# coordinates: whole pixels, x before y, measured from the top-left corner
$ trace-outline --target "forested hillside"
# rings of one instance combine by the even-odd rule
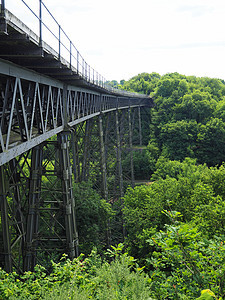
[[[93,188],[91,182],[75,185],[78,219],[78,229],[80,233],[80,249],[86,256],[82,255],[72,262],[64,258],[62,262],[52,263],[51,272],[43,267],[37,267],[35,272],[22,275],[0,272],[0,299],[50,299],[54,298],[63,299],[176,299],[225,299],[225,144],[225,84],[223,80],[182,75],[175,73],[162,76],[156,73],[142,73],[127,81],[122,80],[118,84],[115,80],[110,83],[123,89],[147,94],[154,98],[155,106],[146,116],[144,130],[145,151],[134,152],[135,173],[137,179],[148,179],[148,184],[136,186],[135,188],[128,187],[122,204],[117,202],[112,205],[101,198]],[[126,232],[126,237],[122,245],[117,235],[118,231],[117,224],[118,218],[123,218]],[[107,249],[105,237],[111,225],[112,245]],[[123,161],[123,167],[127,167],[126,161]]]
[[[225,100],[225,84],[223,80],[190,76],[185,76],[175,73],[162,76],[155,73],[149,74],[143,73],[126,82],[121,82],[122,88],[148,94],[154,98],[155,108],[151,111],[150,132],[147,155],[150,172],[149,177],[151,184],[147,186],[142,186],[127,190],[124,201],[124,212],[128,234],[127,241],[129,253],[138,258],[140,263],[146,266],[152,279],[152,289],[156,291],[156,299],[183,299],[181,293],[193,299],[197,297],[199,289],[210,288],[218,295],[224,297],[225,289],[224,283],[225,271],[224,263],[225,255],[224,239],[225,185],[225,168],[223,163],[225,159],[225,120],[224,116]]]
[[[186,76],[175,73],[161,76],[155,73],[149,74],[143,73],[133,78],[127,82],[122,82],[123,89],[145,93],[154,97],[155,104],[155,108],[152,112],[151,125],[151,133],[149,147],[154,149],[154,154],[153,159],[163,156],[173,160],[182,160],[186,157],[196,158],[198,163],[205,163],[209,166],[214,166],[223,162],[225,157],[224,139],[225,135],[225,83],[223,80],[207,78],[199,78],[192,76]]]

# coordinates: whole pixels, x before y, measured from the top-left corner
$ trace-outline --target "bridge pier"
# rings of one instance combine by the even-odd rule
[[[24,265],[23,270],[27,271],[29,270],[33,270],[37,262],[38,233],[39,227],[39,212],[41,191],[42,173],[43,148],[43,144],[37,146],[32,149],[30,178],[29,191],[28,208],[27,225],[24,252]]]
[[[93,120],[91,119],[89,120],[87,120],[85,124],[85,132],[83,140],[84,145],[83,146],[83,154],[82,171],[82,175],[81,177],[82,181],[87,181],[87,180],[89,176],[90,155],[91,148],[90,150],[91,144],[91,135],[94,124]]]
[[[103,123],[102,116],[100,113],[99,118],[99,131],[100,149],[101,164],[102,180],[102,194],[105,200],[107,201],[108,199],[108,192],[107,177],[106,162],[105,147],[104,140]]]
[[[101,192],[105,200],[108,202],[108,188],[107,175],[106,156],[105,145],[104,138],[103,121],[102,114],[100,114],[98,118],[99,124],[99,132],[100,150],[101,170],[102,179]],[[108,248],[111,244],[111,223],[109,219],[107,222],[107,230],[106,228],[107,234],[107,240]],[[107,120],[108,122],[108,118],[107,116]]]
[[[122,167],[121,152],[121,133],[120,129],[119,124],[118,110],[115,111],[116,129],[116,139],[117,157],[117,165],[118,171],[119,185],[120,195],[121,211],[123,207],[123,198],[124,194],[123,177]],[[125,234],[126,236],[125,229],[125,225],[123,216],[123,212],[121,212],[121,221],[122,225],[123,241],[125,238]]]
[[[1,264],[2,268],[4,266],[5,271],[8,272],[12,272],[12,265],[11,248],[11,244],[9,227],[8,212],[8,207],[6,194],[7,194],[5,179],[4,168],[3,166],[0,166],[0,202],[2,230],[2,245],[0,246],[1,254],[2,252],[1,259]]]
[[[60,153],[59,162],[61,174],[62,189],[63,195],[64,214],[65,218],[65,227],[66,233],[67,247],[70,259],[73,259],[74,257],[79,255],[78,246],[78,234],[76,226],[75,203],[73,193],[72,169],[70,162],[69,147],[69,142],[68,135],[71,133],[63,131],[65,132],[58,134],[58,142],[60,146]]]
[[[30,211],[28,215],[26,239],[27,243],[27,247],[26,256],[24,262],[24,268],[31,271],[36,263],[42,263],[42,259],[51,259],[53,254],[55,256],[57,250],[59,256],[66,252],[71,259],[79,255],[78,246],[78,234],[76,226],[75,203],[73,193],[73,179],[69,149],[70,151],[69,142],[70,131],[63,131],[57,135],[57,140],[55,139],[43,143],[43,147],[38,154],[38,149],[34,150],[34,159],[31,161],[37,163],[32,169],[30,192],[30,203],[29,207]],[[35,204],[35,210],[32,208]],[[37,212],[35,217],[34,211]]]
[[[129,136],[129,145],[130,161],[131,177],[131,185],[133,189],[134,187],[134,173],[133,156],[133,133],[132,126],[131,113],[131,109],[129,106],[128,113],[128,120]]]
[[[138,110],[138,117],[139,131],[139,145],[142,146],[142,129],[141,114],[141,109],[139,105]]]

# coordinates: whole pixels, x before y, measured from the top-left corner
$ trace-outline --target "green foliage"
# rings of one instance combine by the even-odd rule
[[[151,153],[146,149],[140,149],[136,148],[138,149],[134,149],[133,154],[133,162],[134,174],[135,180],[148,180],[155,169],[155,165],[154,158],[152,158]],[[130,168],[131,162],[131,158],[129,153],[122,161],[122,168],[124,173],[125,171],[127,175],[131,177],[131,166]]]
[[[186,157],[194,157],[194,153],[193,150],[195,146],[197,137],[197,125],[196,121],[188,121],[182,120],[175,123],[168,123],[161,127],[161,132],[159,138],[160,143],[162,146],[162,155],[163,155],[171,159],[182,160]]]
[[[122,85],[120,87],[126,90],[131,91],[143,93],[148,95],[154,92],[156,86],[160,78],[160,74],[154,72],[150,74],[146,73],[142,73],[132,78],[128,81],[124,81]]]
[[[209,168],[205,165],[197,165],[195,159],[186,158],[183,162],[175,161],[171,161],[165,158],[161,157],[156,164],[157,169],[151,178],[156,180],[149,185],[138,186],[133,189],[129,189],[124,197],[124,216],[127,232],[127,237],[126,241],[130,254],[138,259],[140,264],[145,265],[145,259],[150,257],[154,249],[145,242],[157,231],[163,229],[164,224],[168,222],[161,211],[166,210],[171,210],[171,206],[175,210],[181,212],[183,221],[191,223],[195,228],[205,236],[205,238],[212,239],[215,235],[220,236],[225,235],[225,228],[224,224],[225,214],[225,197],[224,193],[225,187],[225,169],[223,165],[220,168],[214,167]]]
[[[198,143],[198,148],[196,152],[198,159],[201,163],[206,163],[210,166],[216,165],[219,164],[220,166],[225,159],[225,149],[224,145],[225,137],[225,124],[221,119],[213,118],[205,124],[206,125],[202,124],[199,128],[197,143]]]
[[[115,258],[110,263],[101,259],[94,249],[86,259],[82,255],[78,258],[71,261],[67,259],[57,264],[52,261],[53,271],[50,275],[46,275],[45,268],[36,265],[35,272],[27,272],[21,276],[15,273],[8,274],[1,270],[0,273],[0,299],[82,299],[99,299],[103,300],[108,299],[150,299],[150,286],[148,278],[136,264],[134,258],[127,255],[127,253],[122,254],[120,250],[122,246],[119,245],[108,252]]]
[[[123,83],[123,88],[129,90],[151,94],[154,98],[155,106],[152,113],[151,139],[148,144],[155,143],[161,152],[160,154],[174,160],[182,160],[187,156],[192,157],[197,159],[199,163],[206,163],[210,166],[221,164],[225,157],[223,141],[224,141],[224,128],[225,117],[224,113],[225,85],[224,81],[205,77],[199,78],[192,76],[186,76],[176,73],[167,74],[163,76],[155,73],[150,74],[142,73]]]
[[[81,251],[86,254],[90,253],[90,252],[94,246],[98,248],[98,250],[102,250],[106,244],[105,240],[106,240],[107,221],[113,216],[113,212],[110,204],[100,197],[100,196],[92,187],[90,182],[84,182],[74,185],[74,195],[76,206],[76,210],[77,224],[79,235],[79,247]]]
[[[205,288],[209,288],[219,297],[223,297],[225,292],[224,290],[225,286],[225,247],[223,238],[216,237],[212,240],[205,239],[198,231],[197,229],[190,224],[180,222],[176,219],[181,216],[179,213],[171,211],[163,212],[170,218],[173,223],[172,225],[165,225],[164,231],[160,231],[148,241],[150,245],[154,245],[156,249],[151,258],[146,260],[154,268],[151,272],[152,288],[155,292],[155,295],[161,295],[159,299],[180,299],[180,295],[185,295],[191,298],[198,296],[201,289]],[[199,299],[207,299],[206,295]]]
[[[190,178],[191,176],[194,177],[194,173],[199,179],[200,174],[204,172],[209,169],[204,165],[197,165],[196,163],[196,159],[191,159],[193,158],[186,157],[183,162],[182,162],[175,160],[169,160],[169,159],[162,156],[158,159],[158,160],[156,164],[156,170],[152,176],[152,180],[165,179],[168,177],[176,178],[177,179],[180,177],[186,177]]]
[[[197,297],[197,300],[213,300],[217,299],[215,295],[211,290],[207,289],[202,291],[201,290],[201,295],[198,299]],[[219,300],[223,299],[221,298],[219,298]]]

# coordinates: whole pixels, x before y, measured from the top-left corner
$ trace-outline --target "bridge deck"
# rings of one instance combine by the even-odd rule
[[[131,107],[145,106],[149,107],[153,107],[153,100],[149,97],[135,93],[131,93],[106,86],[105,83],[98,78],[91,77],[87,69],[78,70],[63,58],[57,52],[44,42],[22,22],[6,9],[4,13],[0,12],[0,133],[0,166],[17,156],[32,148],[65,129],[98,115],[102,113],[106,113],[118,109],[125,109]]]
[[[116,95],[122,95],[132,97],[146,98],[146,95],[131,93],[113,88],[107,85],[100,76],[95,79],[96,75],[92,74],[89,66],[83,62],[79,62],[77,57],[76,66],[67,61],[56,51],[45,42],[40,40],[38,36],[20,20],[5,8],[5,13],[0,20],[1,27],[0,28],[0,58],[13,62],[21,66],[28,68],[66,83],[69,84],[88,88],[99,92],[103,92]]]

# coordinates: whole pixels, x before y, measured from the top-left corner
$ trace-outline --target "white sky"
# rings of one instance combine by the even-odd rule
[[[42,0],[46,5],[73,42],[87,62],[100,73],[109,80],[127,80],[139,73],[145,72],[149,73],[154,72],[162,74],[170,72],[178,72],[185,75],[205,76],[225,79],[225,0],[96,0]],[[28,18],[29,13],[20,0],[5,0],[7,8],[26,23],[33,22]],[[25,0],[37,11],[39,0]]]

